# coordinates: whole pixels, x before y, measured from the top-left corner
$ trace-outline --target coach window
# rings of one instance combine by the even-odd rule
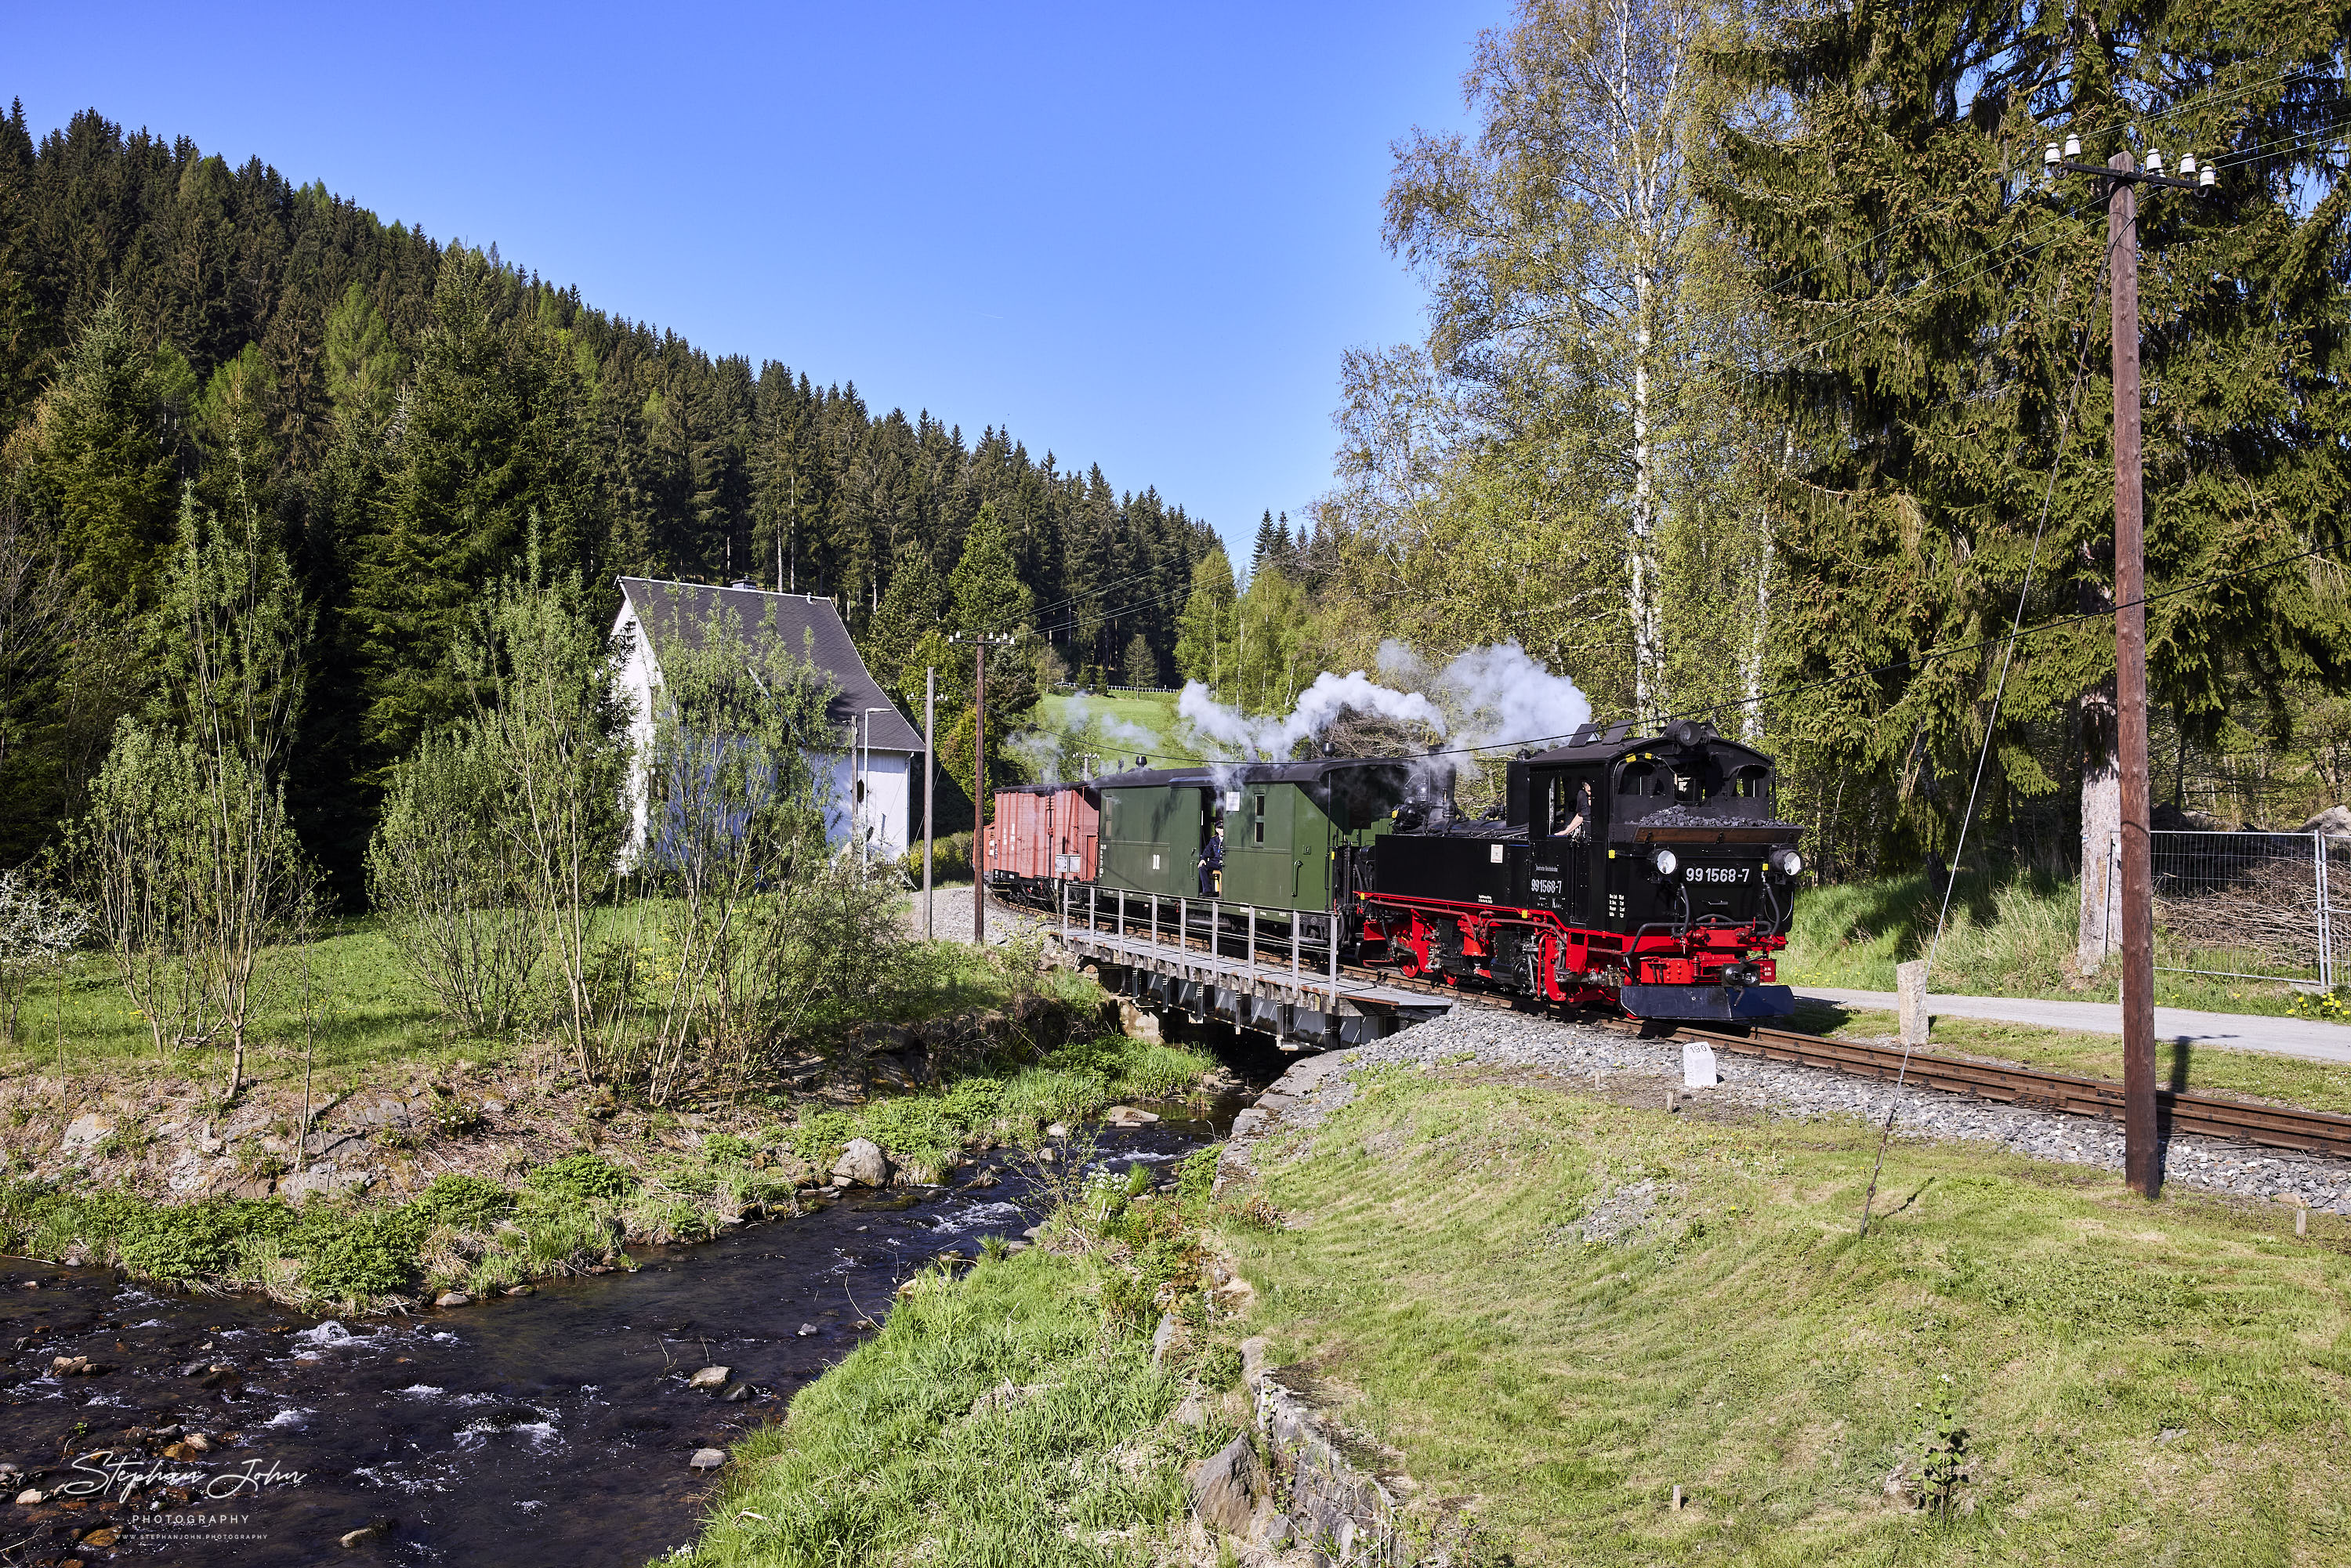
[[[1266,823],[1266,797],[1264,793],[1259,792],[1254,795],[1252,843],[1262,845],[1265,841]]]

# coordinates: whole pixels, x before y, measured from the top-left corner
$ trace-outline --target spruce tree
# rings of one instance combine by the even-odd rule
[[[2341,444],[2346,220],[2351,207],[2323,128],[2344,118],[2334,15],[2268,1],[2222,13],[2132,6],[2104,14],[2013,0],[1986,7],[1857,1],[1851,10],[1785,14],[1720,51],[1707,192],[1754,267],[1750,294],[1771,363],[1738,387],[1760,417],[1792,433],[1779,486],[1786,574],[1807,586],[1775,633],[1791,696],[1772,709],[1775,724],[1843,776],[1890,780],[1885,849],[1949,848],[2027,573],[2026,622],[2087,616],[2016,644],[1994,749],[1993,796],[2047,794],[2068,782],[2029,746],[2036,727],[2068,722],[2086,802],[2112,779],[2112,421],[2105,194],[2095,177],[2043,178],[2043,145],[2078,136],[2084,162],[2189,152],[2221,172],[2213,194],[2147,192],[2139,213],[2150,687],[2202,735],[2220,726],[2241,676],[2278,708],[2288,682],[2351,674],[2351,634],[2341,593],[2304,564],[2248,571],[2314,549],[2341,551],[2347,455]]]
[[[1015,632],[1026,628],[1033,610],[1033,595],[1021,580],[1007,528],[993,503],[983,505],[965,541],[962,555],[948,580],[955,628],[967,633]]]
[[[914,648],[939,624],[947,604],[947,586],[932,563],[926,548],[911,539],[898,552],[887,589],[860,645],[869,669],[885,688],[900,689],[900,678]]]
[[[183,362],[174,354],[151,352],[118,302],[110,298],[90,319],[43,396],[35,418],[10,444],[19,504],[46,526],[81,599],[94,608],[138,607],[152,602],[154,577],[173,537],[178,427],[190,390]]]
[[[390,476],[383,519],[364,546],[353,595],[367,693],[369,740],[381,765],[407,753],[425,729],[461,712],[469,694],[447,658],[469,601],[519,558],[535,526],[552,572],[576,570],[583,560],[590,516],[583,407],[576,375],[567,360],[529,323],[505,319],[512,281],[476,252],[451,252],[434,301],[434,327],[424,339],[401,446],[402,466]]]
[[[1287,536],[1277,536],[1271,510],[1268,507],[1262,515],[1252,549],[1250,571],[1252,577],[1268,569],[1282,552]]]

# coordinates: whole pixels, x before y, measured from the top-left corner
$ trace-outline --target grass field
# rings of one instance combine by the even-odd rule
[[[1263,1195],[1290,1214],[1290,1229],[1234,1232],[1230,1244],[1261,1297],[1248,1331],[1270,1331],[1280,1360],[1304,1362],[1357,1428],[1401,1450],[1425,1497],[1468,1500],[1520,1563],[2314,1564],[2351,1559],[2351,1451],[2345,1415],[2351,1385],[2351,1237],[2326,1215],[2298,1242],[2283,1211],[2235,1211],[2189,1195],[2145,1205],[2106,1173],[2048,1166],[1963,1146],[1896,1145],[1888,1155],[1872,1235],[1855,1238],[1874,1141],[1865,1129],[1825,1124],[1729,1124],[1640,1111],[1559,1088],[1396,1071],[1310,1133],[1281,1135],[1259,1153]],[[1931,1451],[1960,1469],[1945,1513],[1887,1494],[1917,1488]]]
[[[992,1238],[967,1274],[935,1266],[910,1283],[873,1338],[793,1399],[789,1416],[736,1450],[691,1563],[784,1568],[833,1568],[851,1563],[938,1563],[977,1568],[1073,1568],[1179,1563],[1185,1530],[1184,1462],[1215,1451],[1240,1430],[1243,1405],[1238,1395],[1213,1402],[1194,1425],[1168,1418],[1188,1389],[1224,1390],[1238,1381],[1241,1363],[1229,1343],[1181,1337],[1163,1364],[1155,1364],[1148,1338],[1164,1307],[1200,1325],[1201,1220],[1208,1212],[1216,1152],[1207,1150],[1179,1166],[1176,1192],[1150,1194],[1147,1166],[1098,1185],[1066,1177],[1038,1248],[1018,1255]]]
[[[2078,893],[2074,882],[2029,872],[1963,873],[1951,903],[1950,923],[1935,956],[1931,988],[1943,993],[2114,1001],[2117,998],[2116,965],[2085,980],[2074,970]],[[1795,924],[1781,967],[1782,978],[1794,984],[1891,991],[1896,964],[1924,956],[1934,929],[1940,901],[1923,874],[1807,888],[1798,896]],[[2159,967],[2156,987],[2158,1005],[2281,1016],[2287,1012],[2294,993],[2287,985],[2167,972]],[[2254,971],[2262,967],[2253,954],[2184,950],[2158,928],[2157,965]]]
[[[1150,767],[1165,767],[1188,758],[1178,755],[1175,692],[1144,694],[1050,694],[1041,700],[1035,717],[1036,730],[1059,738],[1062,777],[1079,777],[1085,771],[1081,753],[1092,753],[1095,771],[1111,772],[1133,767],[1135,755],[1147,756]],[[1134,731],[1145,732],[1150,739],[1142,738]]]
[[[308,966],[318,1076],[328,1088],[393,1062],[413,1061],[423,1067],[460,1058],[494,1066],[517,1042],[472,1035],[439,1016],[429,993],[406,969],[378,920],[367,918],[340,923],[304,948],[276,949],[268,959],[269,1005],[262,1009],[249,1041],[248,1072],[262,1085],[301,1070],[305,1035],[301,994],[303,967]],[[150,1030],[123,990],[106,955],[85,953],[57,976],[38,977],[28,987],[15,1042],[0,1041],[0,1071],[161,1072],[180,1078],[222,1071],[220,1052],[174,1050],[159,1061]],[[995,1003],[1000,998],[1003,978],[965,944],[935,943],[920,967],[928,983],[921,994],[904,997],[902,1020]],[[528,1026],[542,1037],[554,1031],[551,977],[545,1009]],[[632,910],[600,911],[600,918],[615,924],[633,918]]]

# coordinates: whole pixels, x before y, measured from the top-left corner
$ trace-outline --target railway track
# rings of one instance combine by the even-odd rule
[[[1831,1070],[1883,1082],[1895,1081],[2028,1108],[2120,1122],[2123,1105],[2121,1082],[1922,1051],[1910,1052],[1906,1073],[1900,1049],[1759,1026],[1742,1034],[1678,1026],[1669,1032],[1678,1038],[1702,1040],[1720,1051]],[[2158,1116],[2160,1132],[2235,1140],[2265,1146],[2351,1158],[2351,1117],[2183,1091],[2158,1090]]]
[[[1895,1082],[2036,1110],[2120,1122],[2123,1086],[2117,1082],[1923,1051],[1905,1054],[1897,1048],[1758,1026],[1740,1033],[1683,1025],[1662,1029],[1660,1037],[1702,1040],[1720,1051],[1890,1082]],[[2158,1090],[2158,1115],[2160,1133],[2210,1137],[2351,1159],[2351,1117],[2183,1091]],[[1550,1011],[1516,998],[1406,978],[1392,970],[1342,964],[1341,977],[1444,998],[1454,1004],[1517,1011]],[[1183,946],[1206,951],[1208,942],[1186,936]]]

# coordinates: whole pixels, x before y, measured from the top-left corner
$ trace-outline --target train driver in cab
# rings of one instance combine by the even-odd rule
[[[1587,836],[1592,800],[1591,787],[1588,781],[1577,785],[1574,790],[1572,815],[1566,809],[1566,779],[1561,779],[1553,785],[1556,798],[1552,819],[1560,823],[1552,836],[1563,839],[1579,840]]]
[[[1197,859],[1199,893],[1202,897],[1215,898],[1220,895],[1220,878],[1224,851],[1224,825],[1222,814],[1218,813],[1211,818],[1208,833],[1205,836]]]

